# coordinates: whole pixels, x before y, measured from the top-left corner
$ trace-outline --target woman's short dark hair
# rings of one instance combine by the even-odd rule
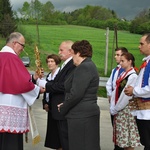
[[[46,59],[46,63],[48,63],[48,59],[54,59],[54,60],[56,64],[57,65],[61,63],[61,60],[59,56],[55,54],[50,54],[52,55],[48,55]]]
[[[71,48],[72,48],[75,54],[77,54],[79,52],[81,57],[92,57],[92,45],[86,40],[80,40],[82,41],[77,41],[73,44]]]

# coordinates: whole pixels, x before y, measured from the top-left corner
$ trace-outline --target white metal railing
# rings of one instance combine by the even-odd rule
[[[106,86],[106,83],[109,78],[107,77],[99,77],[99,86],[104,87]]]
[[[99,86],[104,87],[106,86],[106,83],[109,78],[107,77],[99,77]],[[29,71],[30,74],[34,74],[34,71]],[[48,72],[44,73],[46,77],[47,73]]]

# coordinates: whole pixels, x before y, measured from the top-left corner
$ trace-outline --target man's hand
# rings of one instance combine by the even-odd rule
[[[62,103],[61,103],[57,105],[58,109],[59,113],[60,111],[60,107],[64,104]]]
[[[131,86],[127,86],[124,91],[124,93],[128,96],[132,96],[133,94],[133,87]]]

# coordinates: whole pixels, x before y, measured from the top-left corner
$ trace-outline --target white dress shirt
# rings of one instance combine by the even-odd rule
[[[143,76],[145,69],[146,68],[142,68],[140,71],[140,72],[136,81],[136,83],[134,87],[133,93],[135,96],[136,97],[150,98],[150,76],[148,80],[148,85],[144,87],[141,87],[142,83]],[[134,111],[131,113],[135,116],[137,116],[137,119],[148,120],[150,120],[150,110],[136,110],[138,111]],[[143,58],[143,61],[146,61],[148,63],[150,59],[150,56]]]

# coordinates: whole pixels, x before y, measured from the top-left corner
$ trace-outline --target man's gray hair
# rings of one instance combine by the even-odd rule
[[[14,42],[14,41],[19,39],[19,38],[24,36],[20,33],[18,32],[14,32],[10,34],[6,41],[6,45],[8,43]]]

